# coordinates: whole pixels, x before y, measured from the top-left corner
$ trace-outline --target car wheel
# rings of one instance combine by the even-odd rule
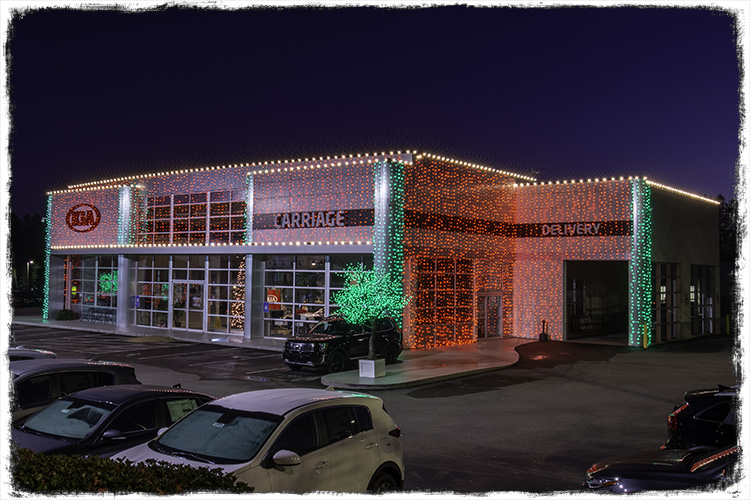
[[[399,354],[398,349],[396,345],[392,343],[385,346],[383,353],[383,357],[385,360],[386,364],[393,364],[397,362],[398,354]]]
[[[341,351],[335,351],[329,356],[328,371],[332,373],[339,372],[344,370],[346,363],[346,355]]]
[[[371,481],[367,489],[367,493],[380,494],[398,490],[398,484],[392,475],[386,472],[382,472],[375,475]]]

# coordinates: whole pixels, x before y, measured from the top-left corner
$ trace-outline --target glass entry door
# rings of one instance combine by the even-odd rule
[[[502,298],[500,293],[484,294],[478,296],[477,313],[477,339],[502,336]]]
[[[172,319],[172,324],[174,329],[204,330],[204,282],[173,282]]]

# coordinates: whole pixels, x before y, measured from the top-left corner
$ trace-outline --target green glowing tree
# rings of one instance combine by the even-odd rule
[[[376,358],[374,342],[375,338],[375,322],[379,319],[388,317],[401,318],[404,308],[408,302],[408,298],[404,296],[402,282],[393,278],[387,272],[376,270],[368,270],[361,264],[354,264],[347,267],[342,274],[346,279],[343,289],[332,296],[332,301],[340,306],[337,314],[343,317],[349,323],[369,327],[371,333],[369,341],[368,359],[372,360]]]

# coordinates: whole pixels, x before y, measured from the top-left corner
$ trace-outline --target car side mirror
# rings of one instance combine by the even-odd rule
[[[300,457],[297,453],[287,450],[281,450],[274,454],[273,459],[273,464],[281,466],[292,466],[299,465],[301,461]]]
[[[169,427],[161,427],[157,432],[157,436],[161,436],[168,428]]]
[[[102,440],[124,440],[127,438],[121,430],[111,429],[104,432],[102,436]]]

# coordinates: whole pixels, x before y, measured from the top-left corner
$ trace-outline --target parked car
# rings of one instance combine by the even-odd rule
[[[154,440],[113,456],[139,463],[151,459],[177,464],[221,469],[253,487],[255,492],[285,492],[302,493],[316,491],[363,493],[367,491],[383,492],[402,488],[404,469],[399,429],[385,410],[381,399],[370,395],[319,389],[270,389],[237,394],[216,400],[197,409],[175,424]]]
[[[282,359],[293,371],[304,367],[322,368],[332,372],[338,372],[345,369],[350,360],[364,358],[368,355],[370,334],[369,328],[350,324],[339,318],[329,318],[315,325],[309,333],[286,340]],[[402,350],[402,331],[391,318],[383,318],[376,321],[375,345],[376,355],[385,359],[386,363],[395,363]]]
[[[29,449],[37,453],[43,453],[110,456],[118,452],[142,443],[156,437],[158,429],[171,425],[187,414],[214,398],[204,394],[175,388],[136,384],[126,384],[91,388],[58,399],[20,424],[11,427],[11,437],[19,447]]]
[[[53,401],[60,397],[93,387],[121,384],[139,384],[132,366],[124,364],[78,359],[57,359],[37,359],[13,361],[9,363],[13,387],[13,399],[11,404],[12,421],[16,422],[40,410]]]
[[[720,487],[733,481],[734,467],[740,452],[739,447],[733,445],[717,449],[702,447],[685,450],[658,450],[635,453],[613,457],[594,464],[587,472],[584,488],[615,493],[630,493],[649,490],[676,490],[714,486]]]
[[[679,449],[700,446],[720,447],[737,443],[737,424],[736,413],[738,397],[738,386],[728,387],[720,385],[716,388],[690,391],[685,394],[685,403],[679,406],[675,406],[674,411],[670,413],[667,419],[668,437],[663,448]]]
[[[49,359],[56,358],[56,354],[51,351],[39,349],[27,348],[23,346],[8,347],[8,357],[9,361],[16,361],[28,359],[42,359],[47,358]]]

